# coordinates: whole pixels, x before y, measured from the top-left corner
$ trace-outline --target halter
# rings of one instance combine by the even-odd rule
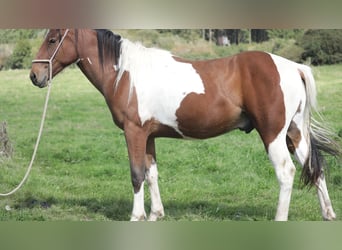
[[[52,64],[55,57],[57,53],[62,45],[65,38],[69,31],[69,29],[66,29],[66,30],[58,45],[55,50],[50,59],[40,59],[32,60],[32,63],[48,63],[49,65],[49,74],[48,85],[50,85],[52,80]]]

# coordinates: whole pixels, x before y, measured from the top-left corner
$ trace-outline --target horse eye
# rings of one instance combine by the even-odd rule
[[[56,43],[57,39],[56,41],[56,38],[50,38],[49,41],[50,44],[52,44]]]

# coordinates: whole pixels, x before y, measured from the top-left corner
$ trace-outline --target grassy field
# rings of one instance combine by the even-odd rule
[[[122,131],[114,126],[110,114],[102,97],[86,79],[78,69],[68,69],[54,80],[45,128],[39,150],[30,177],[22,189],[12,196],[0,199],[0,220],[21,220],[25,221],[40,220],[86,221],[91,220],[128,220],[132,209],[132,192],[126,146]],[[160,179],[159,183],[166,214],[164,221],[192,220],[206,221],[239,220],[273,220],[275,214],[279,190],[274,171],[267,157],[260,139],[255,131],[248,135],[237,130],[223,136],[203,141],[193,141],[166,139],[157,140],[157,153]],[[29,70],[20,71],[0,71],[0,121],[7,121],[9,135],[15,152],[11,160],[0,159],[0,192],[5,192],[13,188],[22,178],[31,157],[39,126],[46,91],[32,86],[28,78]],[[315,67],[315,76],[318,84],[320,110],[336,134],[342,134],[342,65]],[[298,221],[321,220],[320,211],[315,189],[300,188],[298,168],[288,219]],[[342,178],[341,165],[333,159],[328,159],[330,166],[328,185],[332,201],[339,221],[342,217]],[[146,189],[146,210],[149,211],[150,200]]]

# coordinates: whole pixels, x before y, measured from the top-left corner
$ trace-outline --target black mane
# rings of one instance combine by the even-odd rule
[[[104,29],[96,29],[98,42],[98,46],[99,60],[101,65],[104,66],[105,63],[112,63],[113,65],[117,65],[120,54],[121,42],[121,36],[119,35],[114,34],[112,31]]]

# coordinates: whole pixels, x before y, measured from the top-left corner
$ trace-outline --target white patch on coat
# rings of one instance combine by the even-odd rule
[[[129,72],[130,80],[130,91],[129,98],[130,98],[134,87],[137,95],[139,116],[142,125],[148,120],[154,118],[163,124],[171,127],[181,134],[178,127],[176,112],[184,98],[190,93],[203,94],[205,91],[202,79],[190,63],[179,62],[174,59],[171,53],[163,50],[152,48],[146,48],[140,44],[135,44],[123,38],[121,48],[121,55],[119,61],[119,70],[116,82],[116,88],[120,83],[120,79],[125,71]]]
[[[292,120],[300,131],[301,136],[301,140],[298,146],[295,151],[296,158],[303,166],[309,155],[309,124],[310,120],[308,111],[305,106],[307,105],[307,97],[305,87],[302,81],[302,79],[298,70],[300,69],[307,70],[305,65],[299,64],[276,55],[270,54],[276,66],[280,76],[280,84],[284,97],[284,101],[286,113],[286,120],[284,128],[287,129]],[[287,130],[282,132],[287,133]]]
[[[292,120],[301,132],[302,138],[305,129],[306,131],[308,126],[307,127],[304,110],[305,111],[304,105],[306,102],[306,91],[298,69],[302,67],[299,64],[278,56],[270,54],[277,68],[280,78],[280,86],[283,94],[285,109],[285,124],[274,141],[269,144],[268,149],[269,157],[273,164],[280,187],[279,199],[276,216],[275,220],[287,220],[292,190],[295,171],[295,167],[290,156],[286,143],[286,134]],[[307,156],[307,147],[305,147],[305,139],[302,139],[296,151],[297,157],[302,163]],[[298,114],[299,106],[301,111]]]
[[[304,116],[306,115],[305,110],[305,103],[301,103],[300,107],[299,108],[300,111],[296,113],[294,117],[293,118],[292,123],[293,121],[298,129],[299,129],[301,137],[300,141],[296,149],[295,150],[295,155],[298,162],[299,162],[303,167],[305,163],[309,156],[309,147],[310,143],[309,138],[309,129],[308,131],[309,124],[307,124],[307,121],[310,121]]]
[[[284,97],[284,101],[286,113],[286,122],[289,125],[292,119],[298,108],[300,102],[306,103],[306,97],[305,88],[298,70],[301,67],[296,63],[276,55],[270,54],[276,66],[280,76],[280,84]]]

